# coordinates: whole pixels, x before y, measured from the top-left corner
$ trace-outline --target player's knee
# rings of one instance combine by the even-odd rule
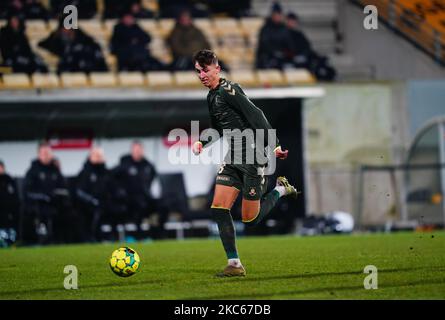
[[[259,214],[259,210],[243,210],[242,213],[242,222],[247,225],[255,225],[258,223],[258,219],[257,218]]]

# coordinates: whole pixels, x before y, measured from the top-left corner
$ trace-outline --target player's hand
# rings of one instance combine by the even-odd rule
[[[288,150],[284,150],[284,152],[281,148],[281,146],[278,146],[274,151],[275,155],[277,158],[282,160],[286,159],[288,154]]]
[[[199,155],[202,151],[203,150],[203,146],[202,142],[198,141],[197,141],[193,144],[192,149],[192,150],[195,155]]]

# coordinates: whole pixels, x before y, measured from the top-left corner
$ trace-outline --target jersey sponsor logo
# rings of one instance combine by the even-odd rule
[[[216,179],[216,180],[225,181],[230,181],[230,177],[226,176],[224,176],[218,175]]]

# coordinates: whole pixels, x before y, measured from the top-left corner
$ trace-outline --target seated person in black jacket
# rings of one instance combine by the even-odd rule
[[[166,66],[161,62],[151,56],[148,46],[151,41],[150,35],[143,30],[141,28],[136,22],[135,19],[131,13],[126,13],[122,18],[119,23],[115,25],[111,41],[111,53],[117,56],[118,66],[120,71],[152,71],[167,70]]]
[[[77,178],[76,185],[76,194],[79,212],[83,219],[83,228],[86,240],[94,242],[100,240],[100,226],[109,209],[110,199],[110,175],[105,165],[104,153],[102,149],[98,147],[93,147],[90,152],[89,156]]]
[[[27,37],[25,33],[25,28],[24,21],[20,19],[17,15],[11,15],[8,20],[8,24],[4,27],[0,29],[0,51],[3,61],[4,66],[11,67],[13,72],[20,73],[26,73],[30,74],[36,72],[47,72],[48,70],[42,59],[32,51]]]
[[[61,18],[57,29],[50,34],[49,37],[41,41],[38,45],[59,57],[59,61],[57,71],[58,73],[67,72],[84,72],[88,73],[93,72],[104,72],[108,70],[101,48],[95,41],[95,40],[80,29],[64,29],[63,18]]]
[[[4,245],[9,245],[15,242],[17,237],[20,206],[20,202],[16,184],[13,178],[6,173],[4,163],[0,160],[0,248]]]
[[[163,228],[167,217],[165,212],[158,201],[153,196],[151,190],[152,184],[157,174],[156,170],[153,164],[144,157],[144,150],[141,142],[136,141],[132,143],[130,155],[126,155],[121,158],[119,166],[115,169],[120,178],[119,182],[126,191],[127,206],[128,212],[128,220],[134,222],[140,228],[141,222],[155,212],[159,215],[158,223],[150,226],[151,236],[155,238],[163,237]],[[142,230],[139,229],[138,237],[142,237]]]
[[[53,156],[50,146],[46,143],[41,143],[38,148],[38,159],[32,161],[31,167],[26,173],[24,185],[24,194],[26,203],[25,224],[24,228],[26,233],[24,235],[25,241],[33,241],[38,240],[39,243],[50,243],[56,241],[55,234],[60,235],[64,227],[57,223],[62,220],[62,215],[66,213],[66,207],[68,207],[70,202],[70,197],[66,182],[61,173],[53,161]]]
[[[271,16],[267,19],[260,31],[256,56],[256,68],[263,69],[267,69],[271,68],[278,69],[283,69],[283,68],[291,53],[291,39],[289,31],[284,23],[284,18],[281,6],[277,3],[275,3],[272,8]]]

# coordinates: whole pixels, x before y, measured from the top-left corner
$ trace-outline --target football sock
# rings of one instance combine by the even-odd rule
[[[284,186],[277,186],[273,189],[276,190],[278,193],[279,191],[280,197],[281,197],[285,195],[286,195],[286,190]]]
[[[255,225],[262,221],[270,212],[272,209],[276,204],[281,195],[280,191],[275,188],[270,192],[264,196],[263,200],[261,202],[260,210],[257,216],[254,220],[247,222],[243,222],[247,225],[252,226],[250,225]]]
[[[234,226],[231,214],[230,215],[230,210],[226,209],[218,208],[211,208],[213,217],[218,226],[220,237],[225,251],[228,259],[239,259],[235,243],[236,239],[236,235]]]
[[[240,261],[240,259],[228,259],[228,265],[230,265],[236,267],[240,267],[242,265]]]

